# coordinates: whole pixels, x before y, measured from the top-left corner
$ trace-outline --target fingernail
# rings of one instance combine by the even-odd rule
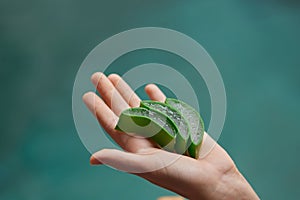
[[[98,85],[101,78],[104,74],[100,72],[98,72],[94,73],[91,77],[91,80],[95,87],[96,86]]]
[[[96,158],[92,156],[91,156],[90,160],[90,164],[93,165],[100,165],[103,163],[101,162]]]

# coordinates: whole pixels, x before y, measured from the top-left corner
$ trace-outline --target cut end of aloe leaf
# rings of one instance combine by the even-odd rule
[[[194,158],[198,158],[199,156],[199,151],[202,143],[202,139],[204,134],[204,124],[202,119],[199,113],[192,107],[184,102],[177,99],[167,98],[166,100],[166,104],[170,105],[181,113],[185,119],[187,119],[190,129],[190,139],[191,143],[187,151],[188,155]]]
[[[140,106],[145,108],[150,109],[156,110],[168,116],[176,126],[175,128],[178,130],[178,134],[176,135],[175,150],[177,153],[182,154],[185,152],[188,146],[188,141],[190,133],[189,134],[190,131],[189,126],[187,121],[182,115],[179,111],[168,105],[164,103],[155,101],[148,100],[146,101],[141,101]]]
[[[150,100],[142,101],[139,108],[131,108],[126,110],[121,113],[118,123],[115,129],[122,131],[133,136],[140,136],[152,139],[157,144],[165,150],[182,154],[184,153],[189,156],[198,159],[204,133],[204,123],[199,113],[189,105],[179,100],[168,98],[165,103]]]
[[[154,110],[150,110],[143,108],[131,108],[122,112],[119,119],[118,123],[115,129],[119,130],[128,134],[132,136],[139,136],[152,139],[161,147],[167,146],[175,137],[177,133],[171,120],[165,115],[161,113]]]

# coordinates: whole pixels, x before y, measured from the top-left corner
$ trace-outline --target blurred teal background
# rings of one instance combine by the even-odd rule
[[[0,9],[1,122],[0,157],[0,199],[138,199],[153,200],[160,196],[173,194],[137,177],[113,170],[104,166],[92,168],[89,164],[89,154],[82,144],[75,129],[72,116],[71,99],[73,83],[79,66],[88,53],[99,43],[114,34],[134,27],[153,26],[171,28],[189,35],[205,47],[218,66],[223,77],[227,93],[228,107],[226,123],[219,142],[230,154],[242,172],[253,186],[262,199],[299,199],[300,161],[299,157],[300,137],[299,125],[300,105],[300,2],[291,0],[249,1],[230,0],[226,1],[179,1],[175,0],[155,1],[112,1],[30,0],[26,1],[0,0]],[[117,61],[112,65],[133,66],[138,63],[157,62],[178,66],[180,62],[156,51],[145,51],[142,56],[139,52]],[[202,105],[205,122],[209,123],[209,99],[205,86],[199,83],[204,88]]]

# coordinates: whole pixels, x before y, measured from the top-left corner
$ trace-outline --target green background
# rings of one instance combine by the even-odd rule
[[[174,0],[162,1],[112,1],[30,0],[26,1],[0,0],[0,67],[1,80],[0,173],[0,199],[138,199],[153,200],[159,196],[173,194],[132,175],[116,171],[104,166],[92,168],[89,164],[89,154],[81,143],[74,126],[71,106],[72,86],[79,66],[88,53],[99,43],[114,34],[132,28],[148,26],[166,27],[185,33],[202,44],[216,62],[223,77],[227,93],[228,107],[226,123],[219,142],[230,154],[241,171],[253,186],[262,199],[297,199],[300,195],[299,185],[300,175],[299,143],[300,83],[300,2],[291,0],[249,1],[232,0],[224,1],[178,1]],[[161,62],[171,65],[175,65],[181,62],[157,51],[145,51],[117,60],[114,65],[133,66],[138,63]],[[209,99],[206,89],[199,81],[200,87],[204,88],[201,94],[204,119],[209,124]]]

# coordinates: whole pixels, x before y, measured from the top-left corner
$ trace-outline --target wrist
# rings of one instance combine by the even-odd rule
[[[223,199],[221,200],[234,199],[241,199],[241,200],[245,199],[249,200],[250,199],[259,199],[259,198],[248,182],[238,170],[235,165],[232,168],[225,173],[222,174],[218,176],[214,176],[217,177],[210,183],[203,183],[206,184],[198,188],[205,188],[205,190],[195,190],[193,191],[198,191],[187,198],[193,200],[199,199],[200,196],[202,200],[203,199],[207,199],[211,200],[214,199],[218,200]]]
[[[216,192],[216,194],[219,194],[217,199],[252,199],[259,199],[259,198],[251,186],[244,177],[239,171],[235,165],[234,167],[224,174],[221,177],[215,188]]]

